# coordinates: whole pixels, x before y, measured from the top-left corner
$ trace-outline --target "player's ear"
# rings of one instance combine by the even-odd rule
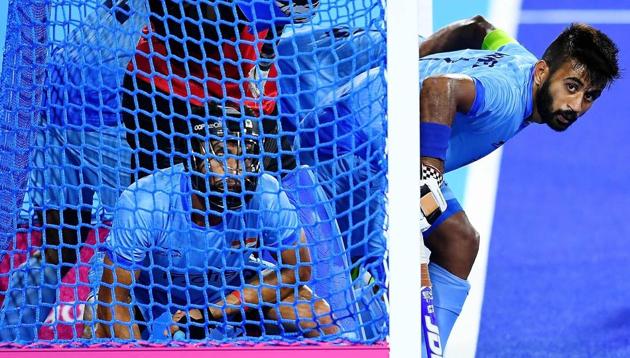
[[[548,77],[550,72],[548,64],[544,60],[540,60],[535,64],[534,75],[534,81],[535,85],[539,87],[540,86],[546,81]]]

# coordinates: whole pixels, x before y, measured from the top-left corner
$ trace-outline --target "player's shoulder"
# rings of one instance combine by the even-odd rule
[[[495,52],[507,54],[522,62],[534,63],[538,61],[537,57],[533,54],[524,46],[517,42],[512,42],[514,43],[509,43],[504,45],[499,48]]]
[[[118,203],[123,206],[125,203],[138,209],[146,207],[151,207],[167,205],[174,194],[182,192],[182,183],[185,169],[181,163],[172,167],[159,170],[152,174],[142,178],[129,186],[121,195]]]
[[[507,54],[516,57],[523,57],[525,61],[529,60],[535,62],[538,60],[536,58],[531,52],[505,31],[501,29],[494,29],[487,34],[484,38],[481,47],[482,50]]]
[[[266,173],[264,173],[259,176],[258,181],[257,192],[261,194],[268,194],[266,193],[277,194],[280,189],[280,185],[277,179],[273,176]]]
[[[271,175],[264,173],[258,177],[256,191],[253,196],[252,200],[248,203],[248,208],[252,210],[263,210],[264,213],[268,210],[274,210],[279,206],[280,194],[281,190],[280,185],[277,179]]]

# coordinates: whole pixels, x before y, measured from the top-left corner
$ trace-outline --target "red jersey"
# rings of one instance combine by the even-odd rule
[[[138,44],[135,59],[130,62],[128,68],[137,78],[153,85],[160,90],[166,93],[178,95],[196,105],[201,105],[210,98],[221,100],[226,99],[230,102],[246,105],[258,114],[262,110],[266,115],[274,112],[277,93],[276,77],[278,73],[274,64],[264,73],[256,64],[269,29],[257,30],[241,23],[229,38],[218,38],[212,46],[202,42],[188,36],[173,45],[173,38],[166,42],[160,34],[147,26],[143,31],[144,35]]]

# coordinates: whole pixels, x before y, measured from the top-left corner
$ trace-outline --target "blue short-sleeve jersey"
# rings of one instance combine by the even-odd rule
[[[170,292],[175,303],[184,304],[188,302],[201,304],[205,302],[205,295],[211,298],[218,289],[241,275],[243,270],[248,268],[255,271],[257,267],[251,256],[261,250],[275,252],[296,245],[300,232],[296,210],[280,187],[276,179],[266,174],[260,176],[256,192],[243,210],[225,212],[221,225],[211,227],[201,227],[191,222],[191,215],[189,177],[181,164],[146,177],[131,185],[121,196],[117,204],[111,231],[105,243],[105,248],[113,262],[130,270],[142,270],[137,285],[163,287]],[[200,290],[186,290],[194,285]]]
[[[385,164],[384,153],[385,144],[386,124],[384,120],[386,113],[385,95],[386,85],[382,68],[377,67],[360,74],[347,84],[340,86],[323,101],[324,106],[318,111],[314,111],[303,119],[300,125],[299,147],[301,155],[307,159],[307,163],[314,165],[319,162],[332,160],[349,154],[360,157],[369,163],[373,171],[381,171]]]
[[[476,96],[472,107],[468,113],[457,113],[452,124],[452,132],[445,162],[445,171],[451,171],[475,161],[487,155],[499,147],[527,125],[526,119],[531,116],[533,108],[532,88],[533,70],[537,58],[518,43],[509,43],[496,51],[480,50],[467,50],[435,54],[419,59],[420,83],[427,77],[444,74],[462,74],[470,76],[475,82]]]
[[[322,106],[337,89],[353,80],[355,76],[370,69],[384,64],[386,43],[384,33],[376,29],[359,29],[351,30],[345,27],[321,28],[304,27],[281,39],[277,47],[278,89],[278,105],[283,131],[294,131],[297,127],[300,119]]]

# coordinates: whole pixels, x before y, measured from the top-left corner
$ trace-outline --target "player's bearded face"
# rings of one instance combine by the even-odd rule
[[[598,98],[601,93],[603,86],[602,84],[597,85],[590,82],[591,75],[585,66],[574,60],[567,61],[548,76],[542,85],[537,95],[536,102],[537,110],[543,122],[556,131],[564,131],[570,126],[582,115],[591,108],[594,101]]]
[[[569,126],[575,122],[578,116],[575,111],[568,109],[564,110],[560,108],[554,108],[554,97],[551,92],[551,80],[547,79],[542,85],[538,93],[536,100],[536,107],[540,116],[544,124],[545,122],[549,127],[558,132],[565,131]]]
[[[256,178],[259,170],[258,161],[258,149],[255,143],[238,139],[224,141],[212,140],[208,143],[199,143],[198,152],[202,160],[195,160],[194,169],[198,174],[193,181],[193,185],[196,190],[206,195],[213,211],[233,210],[242,208],[256,185]]]

